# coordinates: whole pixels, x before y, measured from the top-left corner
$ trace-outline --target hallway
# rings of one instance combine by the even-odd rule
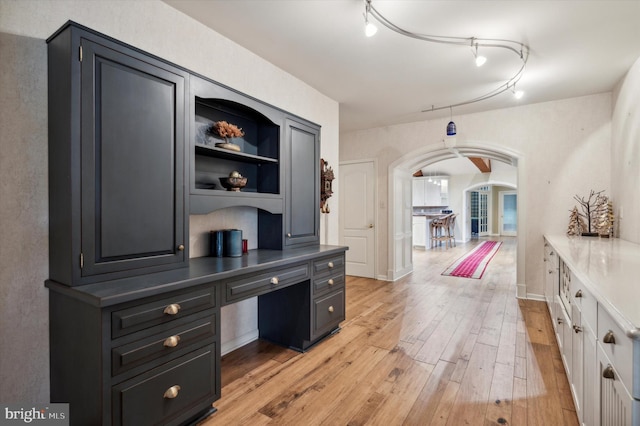
[[[577,425],[577,418],[546,306],[543,302],[515,299],[515,238],[502,237],[503,244],[480,280],[440,276],[443,269],[478,243],[474,241],[452,248],[414,252],[415,272],[394,283],[354,277],[347,277],[347,318],[339,332],[302,355],[258,340],[223,357],[222,368],[222,398],[215,404],[219,411],[202,424],[211,425],[223,424],[424,425]]]

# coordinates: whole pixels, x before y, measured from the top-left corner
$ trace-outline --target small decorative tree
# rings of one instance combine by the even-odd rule
[[[613,227],[614,217],[612,203],[605,195],[599,195],[596,200],[594,213],[595,221],[595,229],[601,237],[608,237],[613,236]]]
[[[586,228],[587,225],[575,206],[571,211],[568,228],[567,231],[567,235],[572,236],[578,236],[582,234]]]
[[[584,236],[598,236],[598,233],[594,230],[595,220],[594,214],[595,212],[596,201],[600,195],[603,191],[594,192],[596,191],[591,190],[588,199],[586,199],[583,197],[579,198],[576,194],[574,198],[580,205],[583,213],[578,213],[587,223],[587,230],[581,233]]]

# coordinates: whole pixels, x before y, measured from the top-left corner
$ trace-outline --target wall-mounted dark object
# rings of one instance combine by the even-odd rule
[[[321,193],[320,208],[322,213],[330,213],[329,207],[327,201],[332,195],[332,181],[335,179],[333,170],[324,159],[320,159],[321,177]]]

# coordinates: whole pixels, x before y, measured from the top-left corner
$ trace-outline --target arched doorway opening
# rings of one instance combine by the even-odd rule
[[[497,146],[485,143],[479,144],[468,142],[457,144],[454,138],[445,141],[427,146],[420,150],[409,153],[389,165],[388,198],[389,211],[388,230],[388,241],[387,276],[389,280],[394,281],[407,274],[413,270],[412,257],[412,212],[411,187],[412,174],[418,168],[449,159],[460,157],[482,157],[512,165],[517,168],[517,185],[518,197],[517,228],[518,232],[516,273],[517,279],[517,297],[526,297],[526,288],[524,284],[526,249],[526,236],[524,232],[526,221],[526,197],[522,196],[526,191],[526,181],[523,177],[525,160],[521,154],[501,146]],[[499,179],[493,180],[498,183]]]

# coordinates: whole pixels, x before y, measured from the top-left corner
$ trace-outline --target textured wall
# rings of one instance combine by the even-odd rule
[[[48,374],[48,293],[43,284],[48,275],[47,97],[46,66],[46,49],[43,40],[0,33],[0,192],[0,226],[2,237],[0,245],[0,376],[2,380],[0,387],[0,399],[3,403],[16,402],[48,402],[49,379]]]
[[[48,274],[47,140],[46,39],[69,19],[130,44],[314,122],[322,126],[322,156],[335,166],[338,162],[338,104],[301,81],[160,1],[154,0],[55,0],[0,0],[0,226],[3,238],[0,259],[0,402],[45,402],[49,401],[48,332],[48,294],[43,284]],[[219,214],[191,217],[193,232],[190,239],[191,255],[204,254],[206,249],[205,232],[250,217],[252,213],[227,211]],[[255,301],[251,301],[223,310],[223,339],[240,340],[255,331]],[[330,244],[338,243],[337,213],[322,219],[321,241]],[[256,241],[251,226],[243,222],[242,227],[248,231],[250,243]],[[336,195],[332,207],[338,210]]]

